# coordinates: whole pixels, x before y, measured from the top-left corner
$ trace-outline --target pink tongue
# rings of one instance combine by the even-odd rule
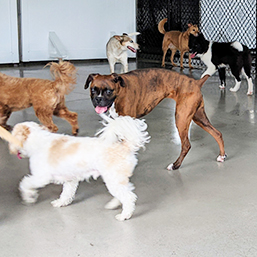
[[[105,113],[106,112],[108,108],[106,107],[101,107],[97,106],[95,109],[95,111],[99,114]]]
[[[190,55],[192,59],[193,58],[196,56],[196,53],[194,53]]]
[[[129,46],[127,48],[133,52],[136,53],[136,49],[133,48]]]
[[[20,156],[20,152],[18,152],[17,155],[18,158],[21,159],[22,159],[21,154]]]

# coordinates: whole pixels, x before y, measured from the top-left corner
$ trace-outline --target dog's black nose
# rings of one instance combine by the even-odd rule
[[[104,98],[100,97],[96,97],[95,100],[96,104],[99,104],[102,100]]]

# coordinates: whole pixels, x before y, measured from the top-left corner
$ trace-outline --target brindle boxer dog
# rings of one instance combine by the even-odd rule
[[[219,131],[212,126],[205,113],[203,97],[201,92],[201,88],[205,81],[208,79],[209,75],[204,76],[201,80],[196,80],[175,72],[163,69],[143,69],[141,70],[135,70],[124,74],[118,75],[114,73],[110,75],[90,74],[85,84],[85,89],[88,89],[90,83],[91,95],[91,99],[97,113],[107,112],[114,103],[115,110],[118,114],[124,116],[128,115],[137,118],[139,118],[147,114],[165,98],[173,98],[176,102],[176,112],[175,114],[176,124],[181,140],[181,153],[177,160],[166,168],[172,170],[178,169],[181,165],[183,160],[191,147],[188,137],[188,132],[190,124],[192,120],[211,135],[212,135],[219,145],[220,151],[216,161],[223,162],[226,157],[222,135]]]

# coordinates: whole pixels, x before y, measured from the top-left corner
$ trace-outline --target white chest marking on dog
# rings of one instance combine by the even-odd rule
[[[240,52],[244,51],[243,50],[243,47],[241,43],[237,41],[236,41],[232,43],[231,42],[231,46]]]
[[[119,116],[117,112],[116,113],[115,104],[114,102],[110,108],[109,112],[111,117],[114,118],[118,117]]]
[[[205,76],[207,74],[211,76],[215,73],[216,69],[216,66],[212,63],[211,58],[212,60],[212,47],[213,41],[210,41],[208,49],[206,53],[201,55],[199,55],[201,59],[205,64],[207,66],[207,70],[201,75],[201,78]]]
[[[211,49],[213,42],[214,41],[210,41],[209,46],[207,52],[203,54],[199,54],[199,56],[204,63],[208,66],[209,66],[213,63],[211,63],[212,53]]]

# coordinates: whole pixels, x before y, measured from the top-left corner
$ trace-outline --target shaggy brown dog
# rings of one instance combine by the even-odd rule
[[[10,127],[6,123],[12,112],[21,110],[33,106],[36,115],[42,124],[46,126],[46,127],[53,132],[57,132],[58,128],[53,122],[52,115],[55,115],[68,121],[72,125],[72,134],[77,135],[78,131],[77,113],[69,111],[65,105],[65,96],[71,91],[76,83],[76,68],[69,62],[60,60],[58,64],[53,62],[46,64],[50,66],[50,70],[55,79],[54,81],[44,79],[30,78],[21,78],[13,77],[0,73],[0,126],[10,130]]]
[[[160,33],[164,34],[164,36],[162,46],[163,53],[162,66],[165,67],[165,57],[168,50],[169,48],[171,51],[171,57],[170,59],[173,66],[177,65],[173,62],[174,56],[177,50],[181,51],[180,52],[180,67],[183,68],[183,57],[186,52],[189,52],[188,41],[189,43],[189,35],[191,34],[195,36],[198,36],[199,30],[197,26],[197,25],[188,24],[188,28],[187,31],[183,32],[177,31],[170,31],[166,32],[164,28],[164,24],[168,21],[166,17],[165,19],[161,20],[158,25],[158,29]],[[189,68],[192,68],[191,63],[191,57],[189,54]]]

